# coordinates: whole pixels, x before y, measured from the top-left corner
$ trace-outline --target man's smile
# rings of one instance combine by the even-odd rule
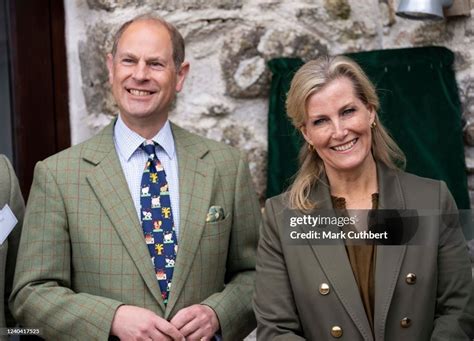
[[[155,93],[155,91],[152,91],[140,89],[126,88],[127,92],[135,96],[147,96],[151,95]]]

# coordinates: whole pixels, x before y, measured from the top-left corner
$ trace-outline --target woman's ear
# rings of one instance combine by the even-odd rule
[[[303,125],[299,129],[303,136],[305,140],[308,144],[312,145],[312,143],[307,133],[306,127],[307,126]]]
[[[369,113],[369,125],[372,125],[375,121],[376,116],[376,112],[374,108],[369,106],[368,105],[367,109]]]

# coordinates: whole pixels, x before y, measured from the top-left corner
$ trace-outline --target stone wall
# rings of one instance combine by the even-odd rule
[[[104,57],[111,47],[111,36],[121,23],[141,13],[155,12],[175,24],[185,37],[187,49],[187,59],[191,64],[191,71],[183,92],[179,94],[171,119],[185,128],[213,139],[226,142],[243,150],[248,154],[253,179],[260,198],[264,198],[266,175],[267,126],[268,94],[271,76],[265,62],[275,57],[299,57],[310,59],[320,55],[381,49],[433,45],[446,46],[456,53],[455,69],[465,118],[466,162],[468,171],[474,174],[474,23],[472,17],[454,18],[439,22],[420,22],[398,18],[394,13],[398,1],[392,0],[133,0],[66,0],[68,65],[69,71],[72,142],[77,143],[87,138],[109,122],[116,109],[109,91]],[[469,176],[469,186],[474,200],[474,175]],[[474,17],[474,0],[471,1],[472,13]]]

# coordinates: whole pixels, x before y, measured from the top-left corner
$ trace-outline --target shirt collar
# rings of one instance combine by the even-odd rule
[[[118,151],[123,158],[129,161],[134,153],[145,140],[144,138],[132,130],[124,123],[119,113],[114,129],[114,136]],[[166,120],[164,125],[152,139],[156,143],[161,147],[169,158],[171,161],[175,156],[175,144],[169,120]]]

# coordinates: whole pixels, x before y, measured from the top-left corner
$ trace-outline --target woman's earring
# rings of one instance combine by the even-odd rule
[[[377,126],[377,122],[376,124],[375,119],[370,125],[371,129],[373,129]]]
[[[312,152],[315,150],[313,146],[314,145],[312,145],[308,143],[308,149],[311,153]]]

